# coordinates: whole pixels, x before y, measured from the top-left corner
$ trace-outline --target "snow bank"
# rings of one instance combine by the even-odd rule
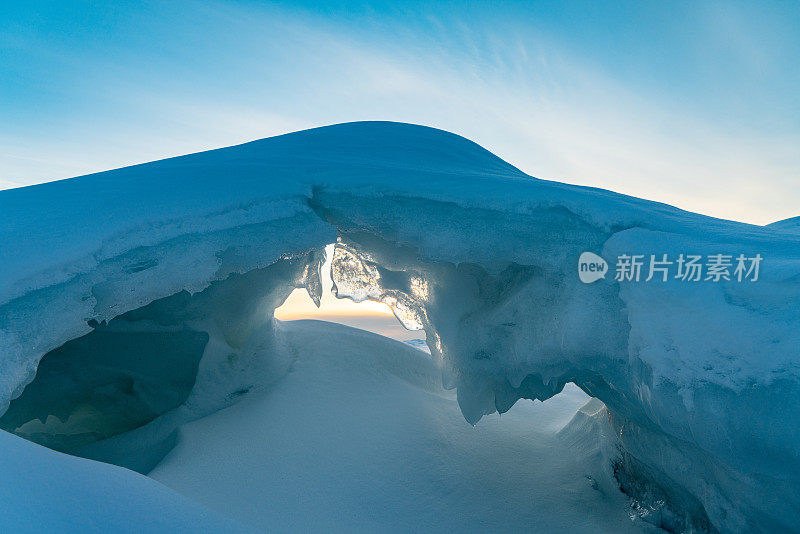
[[[262,360],[281,361],[275,349],[272,311],[295,285],[317,294],[319,254],[327,243],[340,239],[332,270],[338,296],[386,301],[406,325],[424,328],[433,355],[445,364],[445,385],[457,388],[459,405],[470,423],[494,411],[507,411],[519,397],[549,399],[571,381],[606,404],[612,417],[621,483],[639,496],[658,495],[685,528],[751,531],[795,528],[795,511],[800,505],[800,365],[800,240],[780,226],[759,227],[696,215],[667,206],[608,192],[533,179],[464,138],[433,129],[393,123],[353,123],[305,131],[237,146],[38,186],[0,192],[0,405],[5,406],[30,382],[43,355],[97,327],[136,332],[191,330],[209,335],[190,396],[178,409],[164,402],[151,415],[168,410],[139,430],[163,441],[174,426],[163,424],[219,409],[247,388],[249,374],[266,365]],[[764,257],[758,282],[615,282],[611,276],[588,286],[577,279],[577,259],[586,250],[612,261],[621,255],[740,254]],[[39,398],[25,401],[42,415],[53,408]],[[111,456],[126,448],[108,446]]]
[[[3,458],[0,468],[0,528],[5,532],[20,534],[49,532],[72,533],[162,533],[217,532],[221,534],[244,533],[250,530],[177,494],[149,478],[125,469],[58,453],[4,432],[0,431],[0,448]]]

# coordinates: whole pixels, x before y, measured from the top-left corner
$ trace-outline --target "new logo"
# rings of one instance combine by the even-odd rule
[[[578,271],[579,277],[582,282],[587,284],[592,283],[606,276],[608,269],[608,264],[603,258],[591,252],[584,252],[579,256],[578,267]]]

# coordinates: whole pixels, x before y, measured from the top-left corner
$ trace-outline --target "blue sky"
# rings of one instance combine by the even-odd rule
[[[382,119],[427,124],[467,136],[534,176],[616,190],[712,215],[762,224],[800,214],[800,2],[566,2],[452,3],[312,2],[272,3],[252,2],[153,2],[95,6],[87,2],[24,2],[0,5],[0,188],[25,185],[228,145],[308,127],[354,120]]]

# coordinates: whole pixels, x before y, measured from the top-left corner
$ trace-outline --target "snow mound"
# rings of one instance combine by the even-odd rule
[[[58,453],[4,432],[0,431],[0,446],[3,456],[0,472],[0,525],[3,531],[19,534],[50,532],[75,533],[155,533],[202,532],[226,534],[241,533],[252,531],[181,496],[149,478],[125,469]]]
[[[493,411],[507,412],[519,398],[548,399],[570,382],[602,401],[609,411],[618,481],[637,499],[664,498],[680,509],[668,512],[693,529],[738,532],[792,530],[800,502],[800,240],[789,231],[714,219],[615,193],[533,179],[468,140],[439,130],[396,123],[351,123],[295,133],[232,147],[0,193],[0,408],[18,401],[0,421],[3,428],[58,443],[67,450],[145,470],[155,461],[131,450],[169,450],[170,436],[180,424],[231,404],[253,385],[255,377],[279,376],[284,362],[272,313],[293,287],[306,287],[313,299],[320,296],[319,266],[324,245],[338,240],[332,271],[338,297],[385,301],[405,325],[424,328],[433,359],[443,363],[445,387],[456,388],[460,409],[471,424]],[[625,254],[676,258],[679,254],[763,256],[758,282],[615,282],[611,276],[587,286],[577,278],[577,259],[588,250],[610,261]],[[114,376],[84,375],[69,407],[54,406],[45,383],[33,382],[39,362],[70,341],[97,332],[130,336],[131,357],[117,360]],[[147,395],[153,385],[135,364],[137,351],[152,358],[152,345],[167,347],[181,336],[199,341],[181,360],[189,369],[175,376],[175,395]],[[116,345],[103,333],[88,340],[97,363]],[[125,402],[100,405],[108,386],[129,396]],[[62,436],[80,435],[79,443]]]

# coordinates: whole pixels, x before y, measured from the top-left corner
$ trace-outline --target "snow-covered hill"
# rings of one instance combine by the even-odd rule
[[[765,531],[796,530],[800,496],[800,239],[781,225],[762,227],[714,219],[615,193],[534,179],[467,140],[439,130],[397,123],[352,123],[305,131],[233,147],[0,193],[0,407],[17,398],[0,421],[3,428],[59,443],[64,450],[145,470],[173,444],[175,428],[230,405],[268,377],[279,377],[280,345],[272,313],[294,287],[305,287],[317,298],[321,287],[318,271],[325,245],[339,240],[331,268],[339,297],[387,301],[402,321],[424,328],[434,361],[441,362],[445,387],[456,388],[460,409],[470,423],[496,411],[507,411],[518,398],[549,399],[571,381],[607,405],[615,438],[613,464],[619,485],[643,506],[660,506],[659,521],[673,530]],[[619,257],[670,258],[672,270],[681,256],[762,258],[758,276],[730,277],[692,281],[673,276],[639,281],[604,279],[586,285],[578,279],[578,259],[585,250],[603,257],[613,270]],[[165,353],[175,358],[168,376],[154,371]],[[70,371],[35,374],[42,356],[51,370],[66,362]],[[67,397],[58,398],[60,380],[72,384]],[[116,354],[112,370],[102,363]]]

